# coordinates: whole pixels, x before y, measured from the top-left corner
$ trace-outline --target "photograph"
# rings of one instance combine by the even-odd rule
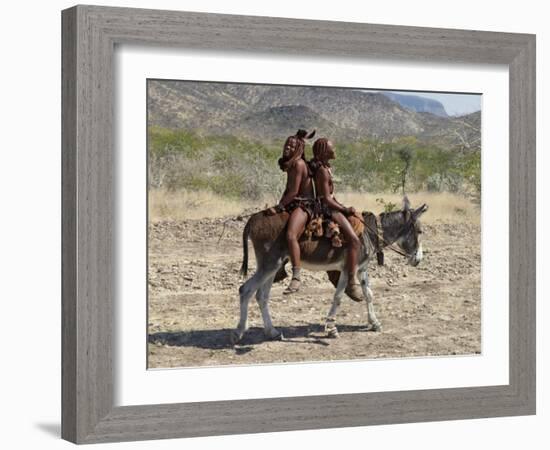
[[[148,79],[146,85],[147,107],[147,369],[359,360],[385,358],[432,357],[482,354],[481,311],[481,125],[482,95],[478,93],[412,91],[369,88],[235,83],[184,80]]]

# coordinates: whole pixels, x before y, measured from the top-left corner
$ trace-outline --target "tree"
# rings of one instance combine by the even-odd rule
[[[414,150],[410,145],[405,145],[398,150],[398,154],[399,158],[403,163],[403,168],[400,172],[399,177],[400,178],[397,187],[401,186],[402,194],[405,195],[405,188],[407,180],[412,164],[414,157]]]

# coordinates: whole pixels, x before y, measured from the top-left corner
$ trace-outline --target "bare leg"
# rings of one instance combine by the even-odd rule
[[[303,232],[304,232],[308,217],[307,213],[299,207],[294,209],[288,221],[287,230],[287,240],[290,259],[293,267],[301,267],[300,254],[300,249],[298,241]]]
[[[339,226],[344,235],[346,241],[347,250],[346,269],[348,273],[348,285],[346,289],[346,294],[356,301],[363,301],[363,295],[357,275],[357,262],[360,245],[360,241],[347,218],[342,213],[334,212],[331,217]]]
[[[296,292],[300,286],[300,272],[301,268],[300,249],[298,240],[304,231],[308,217],[307,213],[298,207],[292,213],[289,219],[287,227],[287,241],[292,268],[293,273],[291,281],[284,293],[285,294]]]
[[[358,251],[360,246],[360,242],[347,218],[341,212],[334,212],[332,215],[332,219],[339,225],[340,229],[343,233],[347,244],[347,253],[346,268],[349,273],[355,273],[357,270],[357,265]]]

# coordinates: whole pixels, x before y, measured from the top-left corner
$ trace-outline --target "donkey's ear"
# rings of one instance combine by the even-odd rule
[[[415,219],[419,218],[420,216],[428,210],[428,208],[427,204],[423,204],[415,210],[413,214],[414,214]]]
[[[407,211],[407,210],[411,209],[411,205],[409,200],[407,196],[408,195],[404,195],[403,200],[403,211]]]

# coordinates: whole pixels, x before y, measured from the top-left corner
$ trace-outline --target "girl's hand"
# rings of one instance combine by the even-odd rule
[[[348,207],[350,208],[346,208],[346,212],[345,215],[348,216],[355,215],[356,213],[356,211],[354,207]]]

